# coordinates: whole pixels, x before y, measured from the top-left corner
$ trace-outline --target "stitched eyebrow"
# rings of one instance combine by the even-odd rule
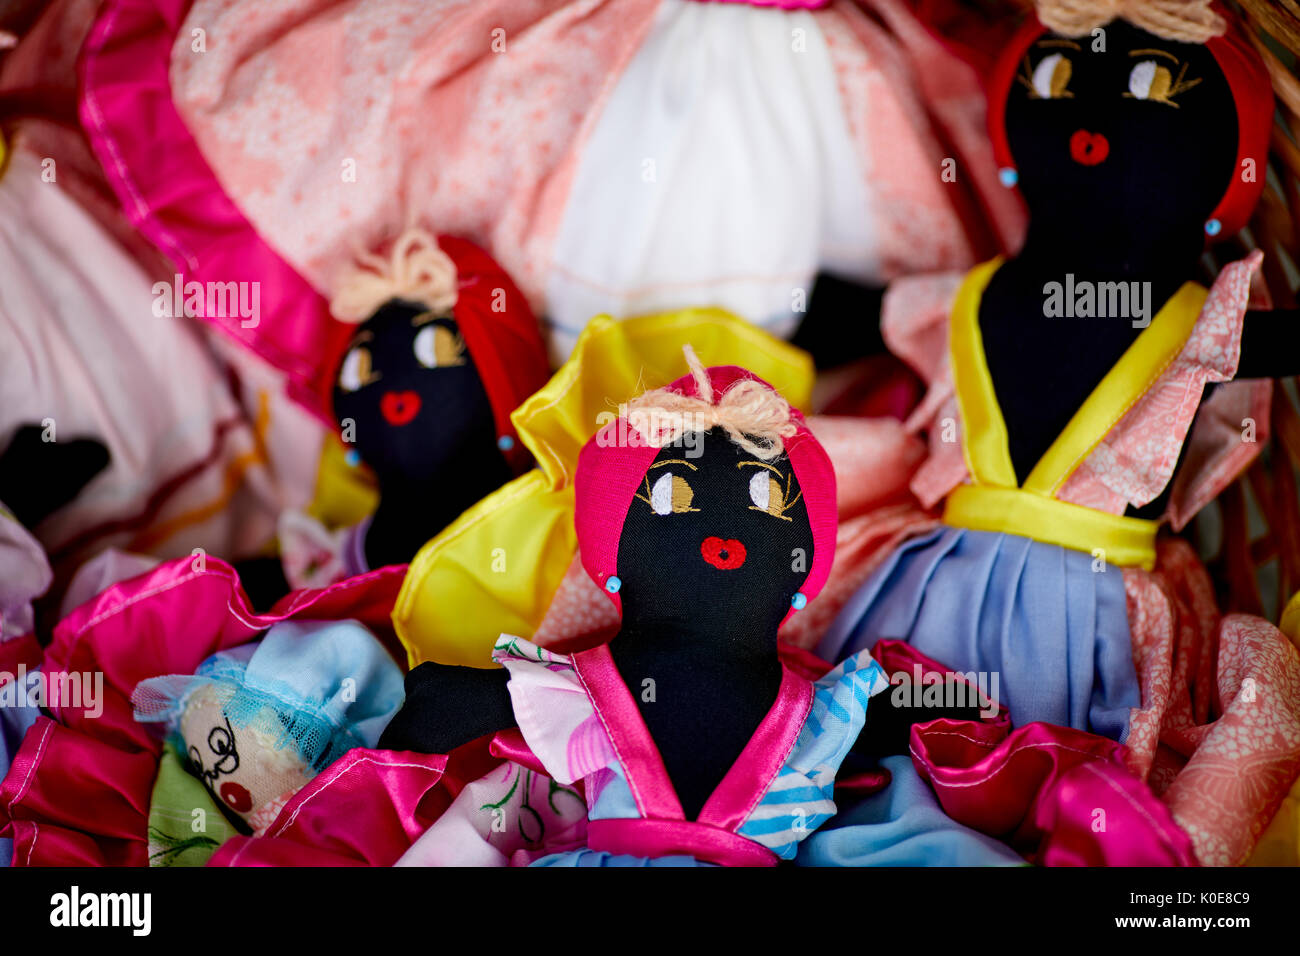
[[[693,464],[683,459],[669,459],[661,461],[657,461],[648,466],[652,469],[660,466],[672,464],[680,464],[692,469],[693,470],[698,470]]]
[[[1155,48],[1147,48],[1130,51],[1129,56],[1134,57],[1146,55],[1156,55],[1165,57],[1177,64],[1181,62],[1176,56],[1167,51]]]
[[[413,327],[418,327],[434,321],[441,316],[430,310],[420,313],[412,318],[411,323]]]
[[[1061,47],[1070,48],[1079,51],[1083,50],[1079,44],[1071,40],[1060,38],[1050,38],[1039,41],[1036,45],[1038,47]]]
[[[369,330],[358,333],[348,345],[349,350],[359,345],[372,340],[374,335]]]
[[[756,466],[768,469],[780,477],[785,478],[784,474],[777,468],[767,463],[755,460],[743,461],[737,463],[737,468],[741,468],[747,466]]]

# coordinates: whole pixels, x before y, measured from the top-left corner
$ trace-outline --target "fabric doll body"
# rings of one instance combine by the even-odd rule
[[[417,304],[394,300],[386,303],[361,325],[342,364],[335,394],[335,414],[345,435],[353,435],[359,457],[373,468],[379,480],[380,500],[376,512],[349,538],[343,561],[351,573],[410,560],[421,545],[482,496],[507,481],[512,473],[496,437],[492,406],[454,318]]]
[[[968,274],[901,280],[887,293],[883,313],[884,338],[931,386],[909,424],[930,431],[931,457],[913,478],[912,489],[925,506],[944,505],[943,526],[901,544],[847,603],[817,648],[828,659],[851,655],[883,638],[901,639],[952,667],[999,675],[999,699],[1024,737],[990,753],[988,766],[936,767],[933,754],[890,764],[897,786],[917,772],[934,783],[952,769],[964,803],[990,814],[1032,791],[1032,784],[992,770],[1065,746],[1073,727],[1120,740],[1124,765],[1168,808],[1203,866],[1245,863],[1300,765],[1300,728],[1293,707],[1300,655],[1269,621],[1247,615],[1220,615],[1211,578],[1187,541],[1155,535],[1162,520],[1178,530],[1249,465],[1267,438],[1272,381],[1256,377],[1295,373],[1295,314],[1247,310],[1260,251],[1225,267],[1207,292],[1193,282],[1206,237],[1233,235],[1248,220],[1264,180],[1246,172],[1265,163],[1273,109],[1268,77],[1246,38],[1224,26],[1208,3],[1188,3],[1181,41],[1154,35],[1143,4],[1123,8],[1134,23],[1112,22],[1113,5],[1039,1],[1039,16],[1057,32],[1030,21],[1006,50],[990,93],[990,127],[1007,183],[1019,182],[1032,214],[1028,239],[1015,260],[989,262]],[[810,863],[953,862],[987,858],[983,849],[874,796],[843,813],[839,829],[814,834],[800,855]],[[1075,318],[1047,307],[1051,285],[1092,284],[1092,318]],[[1103,283],[1131,283],[1148,299],[1145,314],[1095,310]],[[949,814],[978,828],[981,814]]]
[[[1155,522],[1123,515],[1131,499],[1158,493],[1169,480],[1197,408],[1195,401],[1205,383],[1230,378],[1251,275],[1259,262],[1257,256],[1225,269],[1199,309],[1200,292],[1189,292],[1180,322],[1196,322],[1174,357],[1143,387],[1169,353],[1150,350],[1123,375],[1112,375],[1091,406],[1098,416],[1063,433],[1047,463],[1062,462],[1065,468],[1037,471],[1033,488],[1054,489],[1041,514],[1023,535],[998,528],[1000,502],[1021,500],[1030,490],[1010,491],[999,480],[1011,467],[1004,445],[992,439],[1001,425],[988,390],[971,390],[968,407],[955,390],[951,368],[971,367],[971,349],[978,345],[971,332],[975,299],[994,262],[967,276],[909,281],[892,291],[885,313],[886,338],[901,356],[918,357],[930,342],[956,340],[951,361],[921,363],[930,373],[930,393],[910,424],[931,431],[931,456],[913,478],[913,490],[927,507],[946,501],[944,527],[902,545],[847,604],[818,647],[819,653],[832,660],[884,637],[907,637],[919,650],[960,670],[1000,671],[1002,695],[1016,725],[1040,720],[1126,739],[1133,711],[1141,704],[1132,651],[1143,627],[1158,627],[1167,618],[1168,586],[1156,557]],[[1192,470],[1186,470],[1169,512],[1178,527],[1235,477],[1258,452],[1258,444],[1242,443],[1239,421],[1267,421],[1269,382],[1241,382],[1217,392],[1190,440]],[[1171,310],[1151,322],[1156,335],[1180,318]],[[966,406],[985,423],[975,432],[967,425]],[[955,332],[949,322],[964,322],[966,334]]]
[[[1107,26],[1108,52],[1087,52],[1088,36],[1072,40],[1034,26],[1006,60],[1018,73],[1005,99],[1006,133],[1031,210],[1030,238],[1015,260],[993,260],[960,277],[902,280],[886,297],[883,322],[886,342],[927,380],[931,389],[910,424],[930,430],[932,456],[913,479],[913,490],[927,507],[944,501],[944,527],[902,545],[856,594],[824,637],[818,651],[833,661],[886,637],[902,638],[952,667],[1001,673],[1003,699],[1016,725],[1041,720],[1126,740],[1143,707],[1133,653],[1174,615],[1168,595],[1193,586],[1168,577],[1188,562],[1162,560],[1155,540],[1160,518],[1179,528],[1253,460],[1263,436],[1244,437],[1247,421],[1266,428],[1271,382],[1242,380],[1218,387],[1202,406],[1206,387],[1260,370],[1278,326],[1247,313],[1250,283],[1261,253],[1225,268],[1209,292],[1191,280],[1209,220],[1239,226],[1257,197],[1234,180],[1235,136],[1166,174],[1164,144],[1177,151],[1205,134],[1183,122],[1229,124],[1244,81],[1232,90],[1209,47],[1171,42],[1119,21]],[[1150,310],[1094,318],[1055,318],[1045,303],[1050,281],[1076,282],[1114,282],[1146,287]],[[1243,112],[1240,150],[1264,155],[1257,128]],[[1255,327],[1252,369],[1242,369],[1243,349]],[[1293,361],[1294,351],[1271,356],[1275,372]],[[1138,219],[1124,218],[1130,198]]]
[[[834,812],[831,793],[837,768],[848,753],[900,752],[912,720],[939,717],[935,709],[907,720],[891,714],[883,671],[865,652],[814,684],[783,665],[777,651],[777,626],[823,586],[833,558],[836,527],[834,477],[828,460],[798,414],[741,368],[704,369],[695,361],[693,375],[633,401],[627,416],[611,422],[586,444],[580,456],[575,484],[575,521],[584,567],[621,612],[620,630],[608,643],[565,656],[504,635],[493,652],[505,672],[424,663],[407,676],[407,701],[380,741],[385,748],[440,752],[487,733],[517,726],[534,758],[560,784],[584,781],[591,822],[587,849],[539,862],[616,863],[655,861],[769,865],[793,856],[797,842]],[[696,427],[671,437],[655,431],[662,401]],[[711,416],[741,415],[744,425],[710,427]],[[773,448],[747,436],[755,433],[784,440]]]
[[[181,739],[187,743],[190,762],[205,783],[225,805],[247,822],[255,835],[260,835],[274,820],[285,803],[315,775],[312,769],[294,747],[285,747],[270,733],[245,725],[233,726],[221,697],[212,687],[201,687],[192,694],[181,717],[178,729]],[[251,716],[251,721],[265,727],[276,721],[276,710],[271,707],[263,707]],[[222,765],[233,761],[233,768]]]

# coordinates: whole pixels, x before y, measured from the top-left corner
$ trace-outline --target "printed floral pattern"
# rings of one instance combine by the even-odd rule
[[[1191,838],[1202,865],[1235,865],[1244,863],[1300,772],[1300,653],[1275,626],[1260,618],[1240,614],[1218,617],[1210,578],[1186,541],[1175,539],[1161,545],[1156,572],[1125,570],[1131,628],[1142,702],[1130,719],[1127,760],[1129,768],[1147,780]]]
[[[1258,250],[1245,259],[1227,266],[1211,288],[1195,328],[1182,350],[1151,388],[1125,413],[1057,493],[1062,499],[1113,513],[1121,513],[1129,503],[1139,507],[1151,501],[1168,485],[1207,383],[1228,381],[1235,375],[1240,351],[1241,333],[1250,290],[1250,280],[1263,258]],[[1242,443],[1240,432],[1220,436],[1221,440],[1239,449],[1233,472],[1213,475],[1214,479],[1229,484],[1256,454],[1267,433],[1267,417],[1254,444]]]

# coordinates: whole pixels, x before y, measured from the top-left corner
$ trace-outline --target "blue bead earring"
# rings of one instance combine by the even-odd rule
[[[605,583],[605,590],[612,594],[617,593],[621,587],[621,579],[616,576],[610,576]]]
[[[345,461],[348,466],[355,468],[360,464],[361,460],[359,453],[356,449],[349,449],[345,454]]]
[[[1222,229],[1222,223],[1217,219],[1210,219],[1205,224],[1205,232],[1210,236],[1215,236],[1219,234]]]
[[[999,180],[1004,187],[1009,188],[1013,188],[1018,182],[1018,173],[1016,169],[1009,167],[999,168],[998,175]]]
[[[508,452],[513,449],[515,442],[513,437],[508,435],[503,435],[498,438],[497,444],[500,450],[504,452]]]
[[[791,599],[791,605],[794,610],[801,610],[807,605],[807,597],[801,592],[796,592]]]

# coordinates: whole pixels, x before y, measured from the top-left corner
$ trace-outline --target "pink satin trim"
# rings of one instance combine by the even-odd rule
[[[607,644],[572,655],[571,660],[612,743],[640,813],[647,819],[657,821],[685,821],[685,815],[657,748],[626,685],[614,663]],[[781,769],[803,726],[812,703],[812,684],[782,664],[782,681],[776,698],[743,751],[703,806],[697,822],[733,831],[741,826]]]
[[[325,299],[259,235],[223,189],[174,106],[169,71],[173,41],[192,4],[192,0],[106,0],[85,42],[78,65],[81,83],[80,115],[86,136],[130,222],[183,272],[184,281],[259,282],[261,319],[255,327],[244,328],[239,317],[204,318],[286,373],[288,394],[322,417],[328,416],[332,375],[320,357],[340,355],[353,330],[330,317]]]
[[[803,728],[812,705],[814,685],[784,666],[782,680],[775,702],[736,761],[704,805],[698,818],[699,822],[734,831],[742,825],[783,767]]]
[[[153,727],[135,721],[129,695],[140,680],[160,674],[191,673],[212,653],[250,641],[276,621],[294,618],[326,620],[355,619],[371,629],[391,651],[401,650],[391,628],[391,611],[406,568],[389,567],[321,589],[291,593],[265,615],[253,612],[232,567],[208,556],[205,570],[196,570],[189,556],[167,561],[147,573],[116,583],[71,612],[57,625],[43,660],[49,670],[103,674],[102,715],[69,705],[50,708],[56,719],[42,718],[29,730],[0,788],[0,831],[14,838],[15,865],[148,865],[147,820],[161,742]],[[480,777],[487,765],[481,760],[467,779]]]
[[[611,741],[639,810],[643,817],[668,820],[685,820],[685,815],[657,748],[626,685],[613,661],[607,644],[572,655],[571,661]]]
[[[871,653],[888,676],[901,673],[911,679],[915,672],[915,667],[919,666],[923,675],[934,673],[946,677],[950,676],[963,686],[971,686],[967,680],[959,674],[955,674],[947,667],[924,654],[908,643],[894,639],[881,639],[873,647]],[[971,724],[975,732],[986,735],[991,734],[999,739],[1011,730],[1011,724],[1007,707],[1000,703],[997,717],[990,719],[986,718]]]
[[[0,835],[13,838],[13,866],[148,866],[147,817],[157,766],[157,756],[147,751],[128,752],[41,716],[27,733],[7,773],[0,782]]]
[[[550,776],[541,761],[535,754],[526,742],[521,731],[517,727],[497,732],[489,741],[489,752],[494,757],[510,761],[542,775]]]
[[[438,786],[448,765],[448,756],[356,748],[345,754],[297,793],[284,807],[262,837],[234,837],[224,843],[210,859],[208,866],[248,866],[393,865],[448,806],[452,797]]]
[[[776,866],[779,859],[766,847],[730,831],[706,824],[682,820],[636,819],[592,819],[588,825],[588,845],[592,850],[651,858],[670,856],[691,856],[698,860],[725,866]]]
[[[40,666],[44,653],[33,633],[11,638],[0,642],[0,674],[16,675],[19,665],[23,665],[30,671]],[[1,685],[7,681],[0,681]]]
[[[775,8],[788,11],[795,10],[813,10],[820,9],[830,4],[831,0],[695,0],[695,2],[712,2],[724,4],[740,4],[764,8]]]
[[[779,635],[778,654],[784,666],[810,681],[815,681],[824,677],[834,666],[817,655],[812,651],[785,641],[783,635]]]

